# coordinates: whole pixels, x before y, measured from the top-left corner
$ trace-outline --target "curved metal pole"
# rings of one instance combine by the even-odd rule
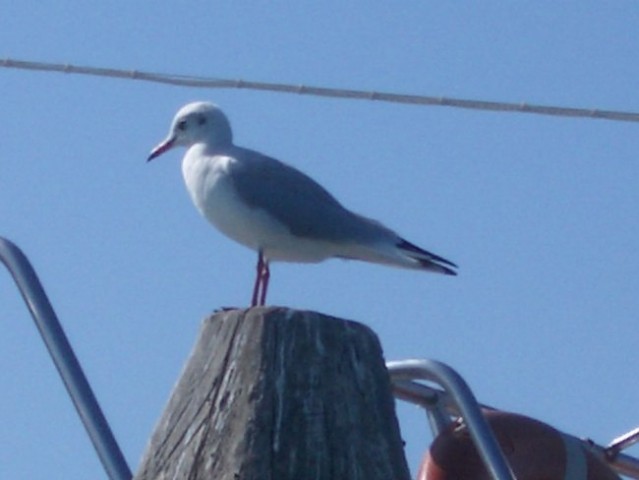
[[[36,274],[27,258],[17,246],[0,236],[0,259],[11,273],[32,316],[68,392],[110,480],[128,480],[132,478],[131,472],[75,355]]]
[[[482,459],[492,477],[497,480],[515,480],[515,476],[509,467],[493,433],[482,414],[478,403],[469,387],[460,375],[450,367],[440,362],[432,360],[405,360],[407,361],[388,362],[386,365],[393,380],[419,379],[433,381],[439,384],[450,394],[466,424],[469,432]]]

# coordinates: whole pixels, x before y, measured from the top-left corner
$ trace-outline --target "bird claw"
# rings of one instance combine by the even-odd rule
[[[239,310],[242,308],[238,307],[234,307],[222,306],[223,307],[219,307],[214,310],[214,313],[222,313],[231,311],[235,310]]]

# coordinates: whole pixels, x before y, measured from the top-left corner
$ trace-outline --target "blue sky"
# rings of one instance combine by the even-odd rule
[[[204,90],[111,79],[0,69],[2,140],[0,144],[0,233],[18,244],[33,261],[133,470],[136,466],[192,346],[202,319],[219,306],[248,305],[254,272],[255,254],[223,237],[198,216],[186,193],[179,168],[182,152],[172,152],[146,165],[147,152],[165,136],[174,113],[182,104],[199,99],[217,102],[231,118],[237,143],[275,156],[309,173],[351,209],[384,222],[411,241],[460,264],[460,276],[453,278],[337,260],[315,265],[273,264],[268,303],[312,310],[363,322],[378,332],[387,359],[434,358],[456,367],[484,403],[538,418],[568,432],[604,443],[638,424],[639,386],[636,381],[639,297],[638,135],[637,124],[328,99],[241,90]],[[165,4],[120,1],[94,4],[61,1],[3,4],[0,22],[0,57],[284,83],[639,112],[636,81],[639,76],[639,4],[631,1],[451,2],[188,2]],[[104,474],[9,275],[0,275],[0,362],[0,422],[0,478],[104,478]],[[414,470],[431,438],[420,410],[400,403],[399,413],[409,464]]]

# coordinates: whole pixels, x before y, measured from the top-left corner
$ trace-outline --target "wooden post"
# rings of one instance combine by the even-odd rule
[[[150,441],[134,480],[183,479],[246,480],[408,480],[410,476],[405,460],[388,377],[378,339],[368,327],[354,322],[324,316],[317,313],[267,307],[220,312],[205,320],[197,343]]]

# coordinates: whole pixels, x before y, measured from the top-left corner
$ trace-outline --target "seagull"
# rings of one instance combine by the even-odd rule
[[[168,136],[151,151],[147,161],[151,161],[171,149],[180,146],[187,149],[182,162],[182,173],[191,199],[201,214],[225,235],[258,253],[257,272],[250,306],[265,305],[270,275],[269,262],[277,261],[315,263],[330,258],[353,259],[380,264],[434,272],[449,275],[456,275],[454,263],[412,244],[379,222],[354,213],[346,208],[318,183],[297,169],[262,153],[235,145],[229,120],[219,107],[209,102],[193,102],[182,107],[173,119]]]

